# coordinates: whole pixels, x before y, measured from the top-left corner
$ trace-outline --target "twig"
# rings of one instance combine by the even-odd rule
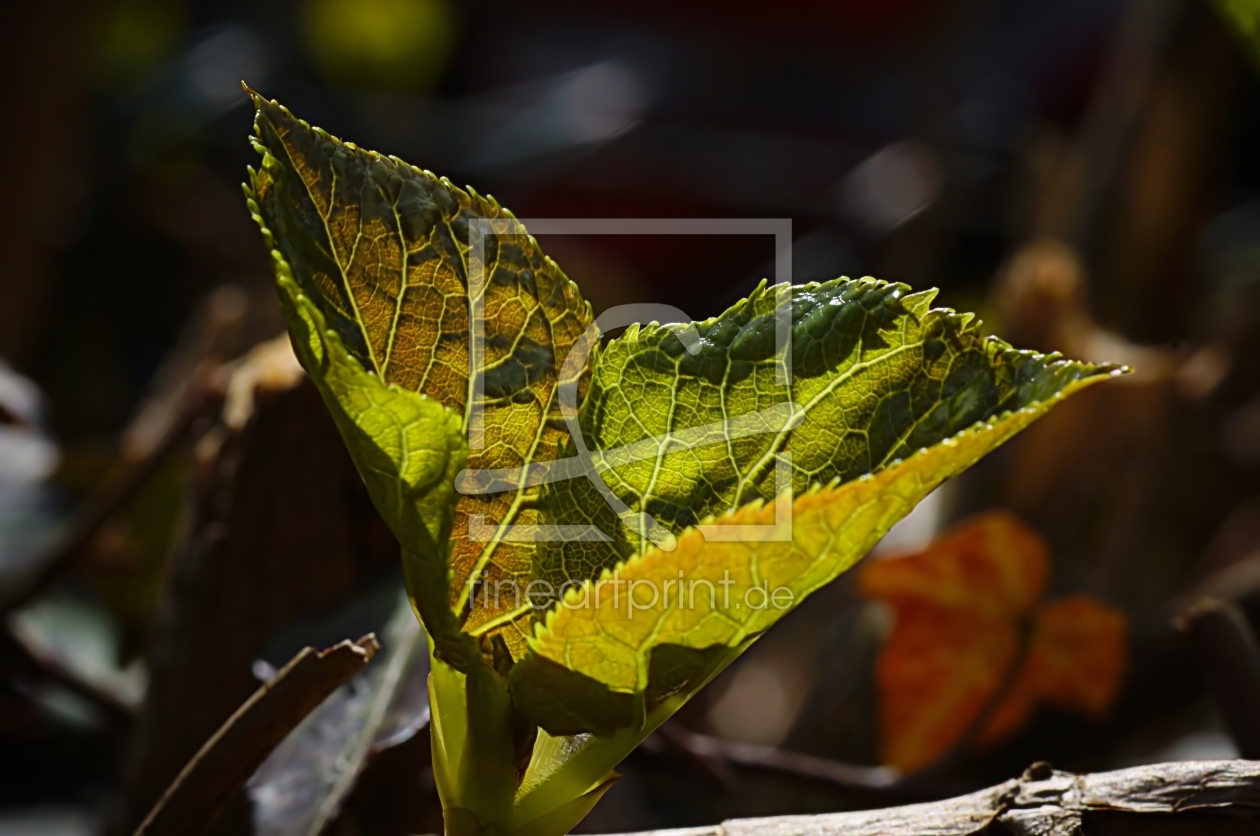
[[[196,420],[218,406],[223,396],[201,385],[193,385],[179,418],[145,456],[130,464],[122,475],[112,480],[79,511],[67,531],[57,537],[34,562],[35,567],[28,577],[0,599],[0,618],[27,604],[44,591],[71,566],[105,524],[128,503],[165,460],[166,456],[184,440]]]
[[[893,786],[901,777],[897,770],[887,767],[874,767],[849,764],[767,746],[732,741],[691,732],[674,722],[668,722],[659,728],[659,733],[670,742],[687,752],[703,759],[718,759],[741,766],[789,774],[821,781],[848,788],[871,789],[885,789]]]
[[[345,641],[320,653],[307,646],[255,693],[220,727],[183,769],[134,833],[152,836],[202,833],[210,826],[225,800],[242,786],[276,746],[316,707],[367,664],[379,648],[375,636],[371,634],[355,642]]]
[[[1194,655],[1206,685],[1240,753],[1247,758],[1260,758],[1260,642],[1246,617],[1235,603],[1205,597],[1175,622],[1175,626],[1186,634],[1194,648]]]
[[[1108,833],[1117,836],[1153,836],[1193,833],[1254,833],[1260,820],[1260,762],[1236,760],[1160,764],[1104,773],[1077,775],[1055,771],[1045,764],[1034,765],[1021,777],[981,791],[942,801],[876,810],[822,815],[733,820],[715,826],[638,834],[634,836],[813,836],[972,836],[983,833],[1038,834]]]

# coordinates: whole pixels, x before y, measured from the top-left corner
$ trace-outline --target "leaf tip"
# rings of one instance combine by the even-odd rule
[[[256,106],[264,99],[257,91],[250,87],[246,81],[242,79],[240,82],[242,88],[244,92]]]

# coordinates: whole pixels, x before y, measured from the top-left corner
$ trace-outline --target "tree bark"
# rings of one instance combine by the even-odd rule
[[[820,815],[731,820],[714,826],[639,834],[634,836],[891,836],[971,836],[976,833],[1009,836],[1155,836],[1167,834],[1252,834],[1260,832],[1260,761],[1229,760],[1158,764],[1096,774],[1077,775],[1053,770],[1046,764],[1035,764],[1020,777],[972,794],[945,800],[877,810]]]

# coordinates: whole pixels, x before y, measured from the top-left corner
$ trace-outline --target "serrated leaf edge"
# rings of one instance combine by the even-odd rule
[[[1016,410],[1009,410],[980,421],[929,447],[920,448],[908,456],[892,460],[886,465],[848,482],[842,482],[838,476],[827,483],[815,482],[808,489],[793,497],[793,503],[851,484],[859,484],[870,481],[883,472],[925,456],[934,449],[959,445],[966,436],[997,428],[999,424],[1021,415],[1034,417],[1083,388],[1130,373],[1130,367],[1107,364],[1096,366],[1100,373],[1073,381],[1050,398],[1033,402]],[[572,588],[566,591],[566,598],[589,595],[599,582],[612,580],[622,572],[657,555],[660,550],[654,547],[617,562],[613,567],[604,569],[597,578],[587,579],[580,589]],[[720,520],[730,522],[764,508],[767,500],[760,497],[724,514],[712,514],[677,535],[679,539],[699,530],[701,526],[714,524]],[[554,604],[534,626],[533,634],[526,639],[531,652],[540,653],[539,643],[552,631],[552,626],[559,615],[559,607]],[[1029,350],[1008,349],[1023,355],[1031,355],[1032,359],[1051,360],[1046,366],[1070,365],[1077,361],[1054,360],[1058,353],[1044,354]],[[986,338],[1007,347],[1005,342],[995,337]]]

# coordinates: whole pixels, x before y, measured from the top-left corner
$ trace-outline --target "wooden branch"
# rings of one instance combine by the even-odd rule
[[[970,836],[977,834],[1012,836],[1089,836],[1093,834],[1158,836],[1162,834],[1243,834],[1260,832],[1260,761],[1236,760],[1168,763],[1095,774],[1077,775],[1055,771],[1047,763],[1035,764],[1021,777],[982,791],[942,801],[876,810],[822,815],[733,820],[715,826],[638,834],[634,836],[881,836]]]
[[[284,668],[256,691],[219,729],[190,760],[136,830],[136,836],[162,836],[166,834],[192,834],[205,832],[226,800],[243,785],[277,745],[331,693],[358,673],[372,658],[379,646],[372,633],[356,642],[345,641],[320,653],[308,647],[299,652]]]

